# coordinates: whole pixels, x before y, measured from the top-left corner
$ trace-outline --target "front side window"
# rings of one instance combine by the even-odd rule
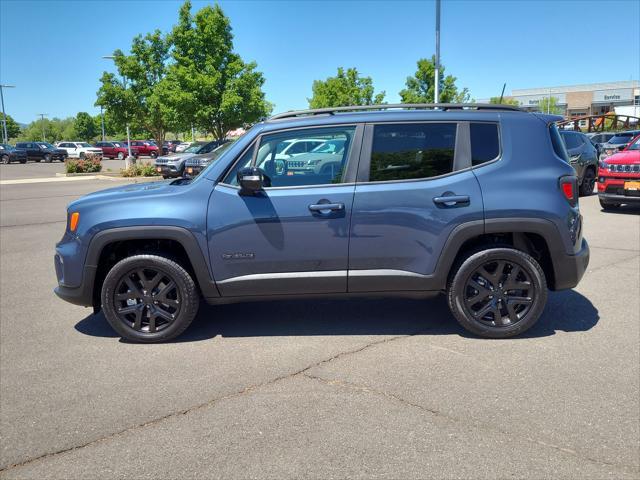
[[[497,124],[491,123],[470,123],[470,135],[472,158],[472,166],[479,165],[497,158],[500,152],[498,130]]]
[[[456,123],[426,123],[424,124],[400,124],[378,125],[374,126],[374,134],[371,157],[369,181],[373,182],[378,181],[406,180],[435,177],[452,172],[456,137]]]
[[[305,130],[299,130],[262,136],[255,158],[255,166],[259,167],[268,178],[267,183],[272,187],[289,187],[334,184],[341,183],[355,132],[355,126]],[[224,182],[233,185],[237,185],[236,171],[252,164],[254,150],[250,147],[227,175]],[[332,141],[336,141],[344,145],[339,151],[327,152],[320,152],[308,151],[317,146]],[[304,151],[295,155],[288,154],[286,148],[298,144],[303,145]]]

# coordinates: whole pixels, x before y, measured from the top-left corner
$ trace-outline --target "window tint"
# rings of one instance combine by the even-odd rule
[[[556,125],[552,124],[549,128],[551,142],[554,151],[557,156],[569,164],[568,154],[564,142],[560,136],[560,134]]]
[[[496,158],[499,154],[499,145],[498,128],[497,124],[489,123],[470,123],[470,134],[472,157],[472,165],[476,166]]]
[[[572,149],[580,147],[582,143],[582,141],[579,135],[574,133],[563,133],[562,136],[565,142],[567,149]]]
[[[355,127],[340,127],[309,130],[299,130],[263,136],[256,156],[255,165],[260,168],[269,179],[271,187],[286,187],[331,184],[341,183],[344,171],[355,131]],[[237,185],[236,175],[238,170],[251,164],[253,150],[249,149],[227,175],[224,182],[231,185]],[[316,146],[331,141],[337,141],[345,146],[338,151],[330,152],[307,152]],[[284,147],[291,145],[301,144],[304,148],[303,152],[293,156],[283,153]],[[304,141],[312,137],[315,141]]]
[[[456,133],[456,124],[450,123],[431,123],[427,124],[405,124],[375,125],[374,130],[369,181],[384,181],[426,178],[447,174],[452,171]]]

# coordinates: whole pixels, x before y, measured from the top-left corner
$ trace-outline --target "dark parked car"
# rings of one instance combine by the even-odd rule
[[[630,131],[626,131],[617,133],[605,143],[601,145],[601,153],[598,159],[603,160],[616,153],[625,149],[640,132],[640,130],[634,130]]]
[[[578,180],[580,188],[580,195],[589,195],[593,193],[597,177],[598,163],[598,155],[595,147],[586,135],[578,132],[561,130],[560,134],[565,143],[570,159],[570,163],[575,169],[578,175]]]
[[[117,142],[111,141],[106,141],[104,142],[97,142],[95,146],[101,149],[104,158],[114,159],[118,159],[122,160],[128,156],[128,149],[126,143]],[[138,152],[134,149],[132,149],[132,156],[137,156]]]
[[[27,159],[27,155],[25,149],[18,149],[8,144],[0,144],[0,162],[3,164],[7,164],[11,162],[15,162],[26,163]]]
[[[561,117],[523,111],[514,106],[477,104],[455,105],[420,106],[384,105],[287,112],[255,125],[194,179],[121,186],[85,196],[68,205],[66,229],[54,256],[58,296],[67,301],[104,311],[105,318],[121,337],[141,342],[161,342],[181,334],[195,318],[202,297],[210,304],[324,296],[384,296],[428,298],[445,292],[451,312],[463,327],[481,337],[504,338],[522,333],[535,324],[545,307],[549,290],[575,288],[589,264],[589,248],[584,238],[578,196],[578,181],[555,123]],[[308,139],[332,141],[341,147],[319,153],[318,162],[308,157],[301,169],[297,155],[277,158],[283,146]]]
[[[163,147],[162,152],[163,155],[166,155],[170,153],[174,153],[176,150],[177,145],[181,143],[181,141],[179,140],[168,140],[163,143]]]
[[[66,151],[55,147],[49,143],[45,142],[20,142],[16,144],[16,148],[23,149],[26,151],[28,160],[31,160],[50,163],[55,160],[64,162],[68,155]]]

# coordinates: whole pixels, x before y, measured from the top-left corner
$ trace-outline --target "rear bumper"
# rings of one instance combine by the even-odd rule
[[[580,250],[575,255],[564,255],[554,261],[555,279],[555,286],[554,290],[559,290],[570,289],[574,287],[579,283],[585,272],[588,266],[590,258],[590,250],[587,242],[583,237]]]
[[[600,200],[606,203],[610,203],[633,204],[640,204],[640,196],[621,195],[615,194],[599,193],[598,196]]]

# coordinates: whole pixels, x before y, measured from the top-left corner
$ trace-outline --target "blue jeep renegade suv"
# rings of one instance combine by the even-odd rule
[[[547,291],[574,288],[581,278],[589,262],[589,249],[583,237],[576,172],[568,163],[567,152],[554,124],[560,117],[524,112],[509,106],[440,104],[349,107],[284,113],[254,126],[195,178],[124,186],[89,194],[69,205],[66,232],[55,248],[56,294],[70,303],[102,309],[109,323],[123,338],[152,343],[170,339],[184,332],[196,315],[201,297],[210,304],[323,295],[405,296],[426,298],[443,291],[459,324],[482,337],[501,338],[523,333],[537,321],[547,301]]]

